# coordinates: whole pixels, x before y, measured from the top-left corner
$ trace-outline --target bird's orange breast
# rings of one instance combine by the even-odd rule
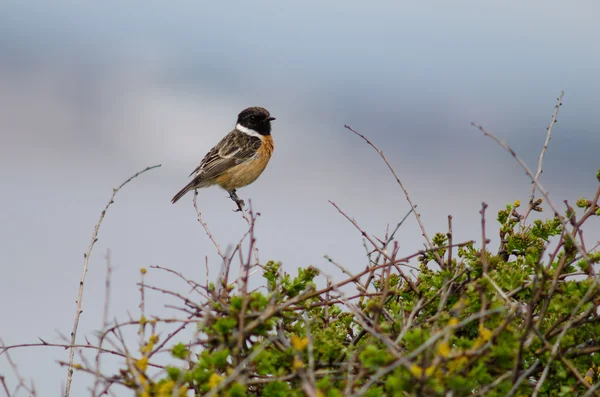
[[[266,167],[270,159],[274,149],[274,143],[272,137],[270,135],[262,137],[262,143],[254,158],[229,169],[222,174],[215,178],[215,182],[226,190],[229,191],[251,184],[260,176]]]

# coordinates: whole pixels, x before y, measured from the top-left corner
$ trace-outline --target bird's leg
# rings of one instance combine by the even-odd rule
[[[237,196],[236,189],[233,189],[233,190],[229,192],[230,196],[231,199],[235,202],[238,207],[238,210],[236,211],[243,212],[243,208],[245,205],[244,201]]]

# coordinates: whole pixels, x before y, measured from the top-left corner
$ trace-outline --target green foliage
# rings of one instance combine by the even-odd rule
[[[593,203],[589,200],[585,198],[579,198],[576,203],[577,207],[586,209],[590,207],[592,204]]]
[[[174,357],[180,359],[186,359],[189,354],[189,352],[185,345],[183,343],[179,343],[172,347],[171,352],[173,356]]]

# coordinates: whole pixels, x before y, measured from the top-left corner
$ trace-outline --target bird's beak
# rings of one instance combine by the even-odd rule
[[[277,119],[274,117],[269,117],[268,116],[267,121],[272,121]]]

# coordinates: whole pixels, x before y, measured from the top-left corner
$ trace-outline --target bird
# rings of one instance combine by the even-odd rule
[[[237,197],[236,189],[253,183],[264,171],[274,150],[274,143],[271,133],[271,122],[276,119],[265,108],[256,106],[244,109],[238,115],[235,127],[215,146],[206,154],[200,163],[189,176],[193,176],[192,180],[171,199],[173,204],[182,198],[187,192],[201,188],[217,185],[225,189],[236,203],[241,212],[244,203]]]

